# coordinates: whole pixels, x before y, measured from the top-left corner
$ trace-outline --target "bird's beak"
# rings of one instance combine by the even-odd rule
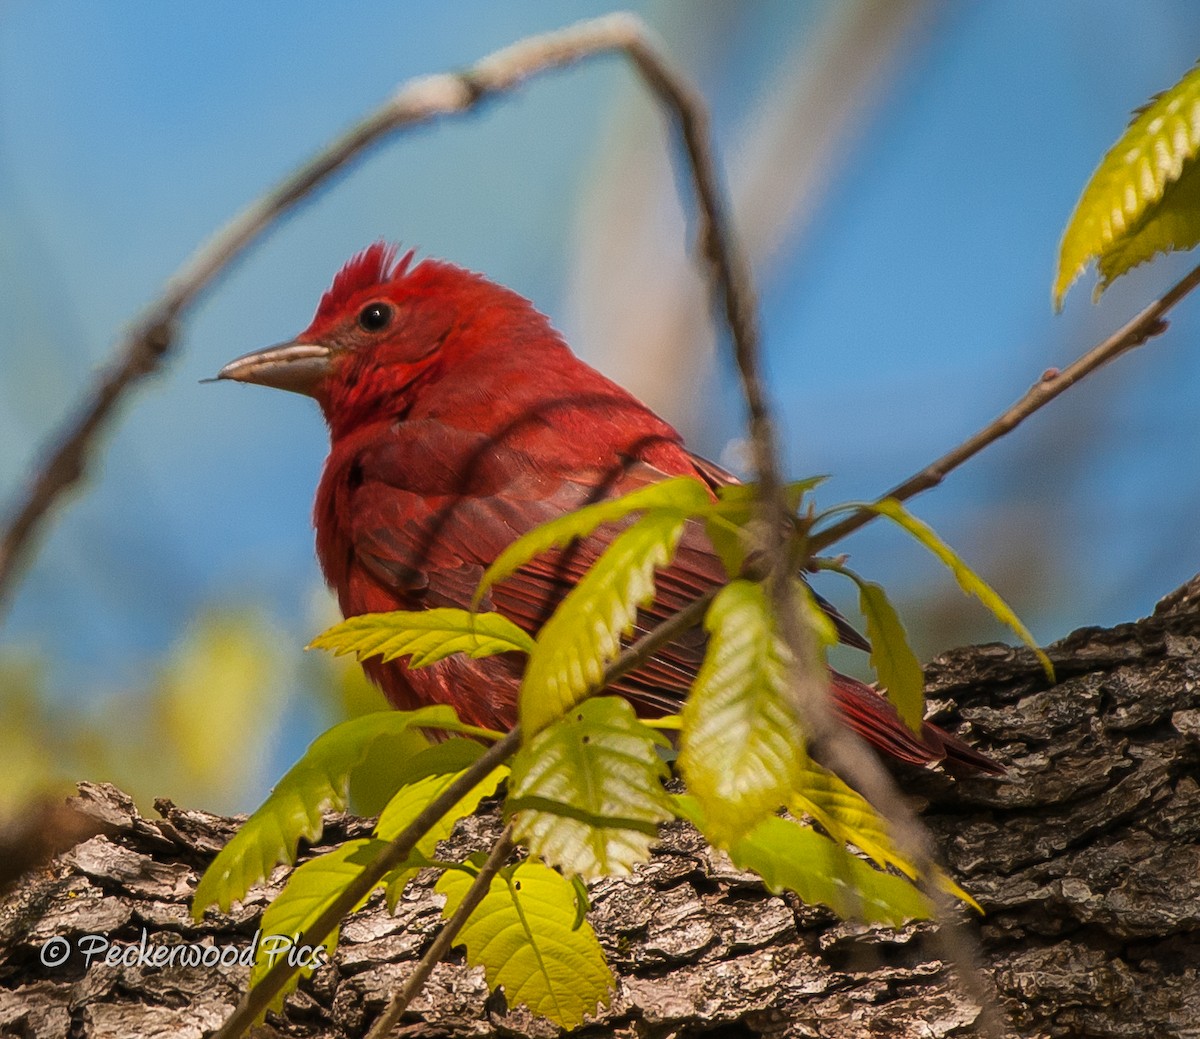
[[[318,344],[301,342],[289,342],[247,354],[230,362],[219,371],[216,378],[257,384],[313,396],[318,385],[330,369],[331,351],[326,347]]]

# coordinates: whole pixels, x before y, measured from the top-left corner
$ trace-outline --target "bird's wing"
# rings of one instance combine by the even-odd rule
[[[427,486],[419,490],[385,453],[383,458],[361,457],[356,462],[345,515],[350,517],[348,548],[360,568],[397,608],[469,606],[484,570],[516,537],[594,498],[595,474],[557,475],[493,454],[497,466],[483,465],[471,494]],[[608,525],[562,549],[535,558],[492,588],[485,606],[506,615],[526,631],[535,633],[611,542],[622,526]],[[968,770],[997,771],[996,765],[957,739],[927,724],[920,738],[910,731],[881,696],[863,684],[834,672],[832,690],[842,715],[860,734],[898,759],[920,764],[939,759]],[[690,522],[681,537],[672,566],[658,571],[655,601],[639,613],[631,639],[647,631],[727,579],[700,523]],[[649,713],[674,712],[685,697],[703,660],[706,638],[698,627],[682,635],[612,687]],[[614,497],[676,474],[632,459],[604,481],[605,497]],[[712,488],[735,479],[717,466],[698,460],[693,472]],[[831,607],[826,607],[852,644],[866,644]]]
[[[491,445],[458,488],[444,487],[414,478],[413,460],[380,444],[357,456],[341,514],[352,561],[399,607],[469,606],[484,570],[506,546],[522,534],[595,498],[594,486],[604,486],[603,498],[616,497],[673,475],[638,459],[625,460],[611,472],[551,472],[508,454],[502,446]],[[623,525],[610,524],[560,550],[548,552],[534,559],[492,589],[485,607],[497,610],[531,633],[536,632],[612,541]],[[682,535],[673,565],[658,573],[656,601],[640,613],[633,637],[658,624],[727,578],[699,522],[690,522]],[[622,681],[617,691],[660,710],[674,709],[686,694],[703,657],[704,635],[698,630],[686,634]],[[436,454],[443,453],[425,437],[425,447]]]

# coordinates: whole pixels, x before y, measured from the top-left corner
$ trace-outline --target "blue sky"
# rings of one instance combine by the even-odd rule
[[[761,288],[766,360],[792,475],[831,472],[828,501],[873,495],[920,467],[1008,405],[1048,366],[1064,364],[1167,287],[1188,263],[1178,256],[1136,271],[1092,306],[1090,274],[1055,317],[1048,297],[1058,239],[1084,182],[1135,107],[1176,80],[1196,59],[1200,8],[1187,2],[998,1],[929,5],[895,72],[840,155],[812,221],[765,270]],[[619,61],[610,59],[536,82],[474,115],[391,140],[254,247],[194,312],[170,366],[128,402],[88,486],[55,520],[0,632],[0,643],[52,655],[51,692],[64,700],[134,685],[203,604],[249,601],[266,609],[301,646],[312,633],[317,574],[308,515],[326,439],[314,406],[285,394],[198,383],[232,357],[301,330],[332,275],[352,252],[383,236],[482,271],[524,293],[587,346],[587,360],[604,370],[604,329],[571,329],[571,260],[580,246],[579,200],[627,119],[645,105]],[[411,76],[460,66],[523,35],[611,9],[600,2],[264,4],[29,0],[0,7],[0,498],[7,499],[127,324],[196,245],[249,200]],[[1133,619],[1200,567],[1197,303],[1185,301],[1166,336],[1078,389],[915,506],[1015,604],[1042,641],[1081,625]],[[832,3],[713,3],[635,3],[713,102],[717,142],[729,160],[774,78],[835,10]],[[666,408],[699,451],[719,457],[741,433],[741,409],[728,360],[699,360],[683,379],[703,389]],[[895,535],[872,529],[847,544],[857,567],[893,584],[903,602],[956,602],[946,579]],[[963,628],[954,611],[932,609],[920,637],[927,653],[996,628]],[[664,163],[669,149],[657,146],[638,161]]]

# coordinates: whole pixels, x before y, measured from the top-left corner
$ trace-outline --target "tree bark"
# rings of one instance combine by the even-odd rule
[[[964,925],[978,935],[981,972],[1014,1036],[1200,1037],[1200,577],[1163,601],[1153,617],[1109,630],[1081,629],[1050,649],[1061,683],[1050,688],[1029,652],[993,644],[955,651],[928,666],[928,691],[939,720],[1009,766],[1006,778],[953,780],[937,772],[906,772],[902,781],[919,801],[951,871],[985,908],[987,917]],[[708,848],[689,826],[673,824],[652,861],[631,877],[594,884],[592,919],[620,983],[612,1003],[583,1033],[656,1039],[671,1036],[942,1037],[974,1034],[979,1011],[959,989],[927,924],[893,930],[846,925],[788,895],[776,896]],[[246,986],[247,966],[151,966],[139,951],[201,943],[246,950],[265,904],[279,889],[285,870],[228,915],[211,912],[196,926],[187,911],[198,874],[235,828],[235,821],[162,803],[158,821],[139,817],[130,799],[112,787],[83,784],[74,805],[92,836],[26,877],[0,901],[0,1034],[30,1037],[202,1036],[222,1023]],[[343,927],[340,948],[268,1022],[264,1035],[359,1037],[431,940],[440,922],[440,902],[429,883],[416,882],[391,917],[377,897]],[[456,958],[438,967],[401,1028],[409,1036],[551,1036],[557,1029],[488,993],[480,973]],[[480,846],[497,830],[494,812],[462,823],[452,841],[458,854]],[[367,823],[342,815],[328,820],[327,843],[368,833]],[[123,953],[122,962],[104,963],[100,942]],[[80,949],[89,934],[97,951],[89,965]],[[65,963],[48,965],[63,948],[71,952]]]

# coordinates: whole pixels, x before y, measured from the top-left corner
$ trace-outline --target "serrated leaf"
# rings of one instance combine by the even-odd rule
[[[704,519],[706,536],[721,562],[728,577],[733,580],[742,572],[747,557],[753,547],[754,539],[745,525],[729,515],[730,509],[722,511],[713,510]]]
[[[483,967],[491,989],[503,988],[509,1006],[522,1004],[565,1029],[575,1028],[611,998],[614,980],[592,928],[586,921],[576,928],[576,895],[570,882],[540,862],[527,860],[511,871],[505,871],[491,880],[491,887],[459,933],[459,943],[466,946],[468,963]],[[451,917],[472,883],[471,877],[459,871],[448,871],[437,881],[436,889],[447,897],[443,916]]]
[[[886,823],[865,799],[837,776],[806,757],[803,762],[800,779],[789,806],[792,811],[809,815],[836,840],[854,845],[880,865],[893,867],[911,878],[916,876],[915,866],[893,845]]]
[[[873,511],[888,518],[910,534],[930,551],[949,569],[964,592],[978,599],[1000,621],[1010,628],[1036,655],[1050,681],[1055,681],[1053,666],[1045,652],[1039,647],[1029,631],[1003,599],[978,575],[926,524],[911,514],[896,499],[888,499],[866,506]]]
[[[363,614],[346,619],[313,639],[308,648],[331,650],[338,655],[354,653],[359,661],[380,655],[385,662],[409,655],[408,667],[421,668],[460,652],[475,659],[506,652],[531,652],[534,639],[503,615],[491,612],[478,613],[454,608],[435,608],[423,611],[401,611]]]
[[[401,788],[384,809],[376,826],[375,836],[389,842],[400,834],[432,800],[459,778],[462,772],[439,772],[430,774]],[[431,855],[436,844],[447,837],[458,820],[472,813],[483,798],[492,794],[509,772],[506,765],[498,765],[465,794],[417,844],[415,848]]]
[[[598,697],[586,701],[534,737],[514,757],[506,811],[513,813],[515,839],[569,876],[577,874],[589,879],[605,875],[629,873],[634,865],[646,861],[657,838],[658,825],[673,816],[661,782],[669,773],[656,749],[668,742],[639,721],[627,700],[611,697]]]
[[[918,876],[915,866],[895,845],[886,822],[865,799],[837,776],[806,757],[802,765],[800,781],[789,807],[794,814],[808,814],[836,841],[853,845],[881,866],[889,866],[914,879]],[[982,910],[973,897],[939,869],[935,878],[938,885],[982,914]]]
[[[642,487],[619,498],[594,503],[552,520],[523,535],[505,549],[485,572],[475,594],[475,602],[479,603],[490,587],[506,578],[534,558],[552,549],[565,547],[577,538],[586,537],[601,526],[622,520],[634,512],[663,509],[675,514],[694,515],[704,511],[712,502],[707,488],[694,477],[677,477]]]
[[[467,740],[446,742],[425,752],[414,768],[424,767],[424,775],[401,787],[383,810],[375,829],[375,837],[386,842],[394,839],[408,827],[427,806],[455,781],[483,750],[480,745]],[[384,877],[389,908],[393,911],[408,882],[434,854],[437,844],[449,837],[457,821],[473,813],[482,799],[493,794],[510,772],[507,766],[499,765],[473,787],[442,816],[417,843],[410,858]],[[465,745],[454,749],[455,742]],[[477,748],[472,756],[470,746]]]
[[[1200,180],[1195,161],[1200,144],[1200,65],[1189,70],[1175,86],[1159,95],[1135,115],[1127,130],[1106,154],[1088,182],[1063,234],[1053,293],[1054,307],[1058,309],[1068,288],[1092,258],[1098,258],[1101,277],[1097,293],[1130,268],[1163,251],[1192,248],[1200,239]]]
[[[859,588],[859,607],[866,621],[868,641],[871,645],[870,663],[888,699],[896,709],[902,720],[917,734],[921,733],[925,713],[923,669],[908,641],[904,626],[881,585],[866,580],[846,567],[832,566],[835,571],[851,578]]]
[[[294,862],[298,840],[315,841],[321,833],[323,812],[345,809],[352,775],[362,765],[375,741],[382,739],[411,739],[412,754],[429,746],[429,740],[417,731],[422,728],[454,729],[460,726],[453,710],[444,704],[407,712],[393,711],[376,712],[341,723],[317,738],[298,762],[285,774],[259,809],[255,811],[206,870],[196,890],[191,911],[198,921],[207,907],[216,904],[226,912],[233,901],[241,899],[253,885],[264,879],[276,864]]]
[[[256,986],[280,957],[301,968],[288,979],[268,1008],[278,1011],[301,978],[310,974],[316,965],[331,958],[337,944],[340,928],[334,928],[322,943],[324,957],[297,944],[299,938],[352,881],[386,850],[387,842],[370,839],[350,840],[331,851],[306,862],[294,870],[282,891],[268,907],[262,917],[255,961],[250,978],[250,988]],[[369,892],[355,908],[361,907],[369,896]]]
[[[928,901],[908,879],[877,870],[829,838],[792,819],[768,816],[726,849],[735,866],[756,872],[772,892],[791,890],[808,903],[826,905],[843,918],[899,926],[909,920],[929,918],[932,909]],[[705,833],[705,814],[696,799],[684,796],[676,799],[681,814]]]
[[[374,741],[360,764],[352,773],[350,783],[350,804],[358,815],[377,816],[401,788],[427,776],[462,770],[483,752],[483,747],[477,740],[454,738],[430,746],[428,739],[416,747],[393,738],[379,738]]]
[[[705,657],[681,716],[683,725],[679,766],[690,792],[698,798],[707,819],[708,832],[719,846],[730,844],[787,801],[796,784],[802,747],[786,694],[792,657],[777,633],[766,592],[758,582],[736,580],[725,587],[714,600],[704,622],[710,637]]]
[[[639,609],[655,597],[655,570],[669,565],[688,519],[683,512],[660,509],[650,512],[616,536],[601,556],[560,603],[540,632],[524,674],[519,701],[519,717],[527,740],[599,686],[607,663],[619,653],[621,636],[631,631]]]
[[[803,619],[809,632],[813,635],[818,644],[825,647],[832,647],[839,644],[839,636],[836,624],[828,611],[820,605],[815,594],[806,582],[800,579],[793,579],[792,584],[793,600]]]

